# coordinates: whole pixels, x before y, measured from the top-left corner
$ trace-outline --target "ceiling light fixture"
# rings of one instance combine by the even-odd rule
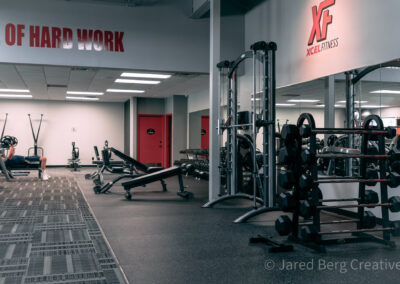
[[[302,102],[307,103],[313,103],[318,102],[321,100],[305,99],[289,99],[291,100],[287,100],[287,102],[302,103]]]
[[[13,92],[18,93],[27,93],[31,92],[27,89],[0,89],[0,92],[8,92],[15,93]]]
[[[67,91],[66,93],[69,95],[94,95],[98,96],[103,95],[105,94],[102,92],[94,92],[78,91]]]
[[[396,90],[375,90],[377,91],[373,91],[369,93],[378,93],[383,94],[381,93],[390,94],[400,94],[400,91]]]
[[[143,80],[124,79],[116,79],[115,82],[117,83],[121,83],[138,84],[154,84],[152,85],[158,84],[161,82],[159,81]]]
[[[71,100],[83,100],[94,101],[98,101],[99,99],[100,98],[92,97],[76,97],[66,96],[66,99]]]
[[[141,73],[123,72],[120,77],[140,78],[145,78],[162,79],[167,79],[171,77],[173,75],[167,74],[159,74]]]
[[[360,104],[368,103],[368,101],[355,101],[355,103]],[[338,103],[346,103],[346,101],[344,100],[340,101],[336,102]]]
[[[334,107],[338,108],[339,107],[345,107],[342,105],[335,104]],[[325,105],[323,104],[320,104],[316,105],[316,107],[325,107]]]
[[[276,106],[294,106],[297,104],[283,103],[276,103]]]
[[[362,105],[361,108],[385,108],[390,107],[389,105]]]
[[[32,95],[28,95],[16,94],[0,94],[0,98],[32,98]]]
[[[143,93],[146,91],[142,90],[136,90],[120,89],[107,89],[106,92],[113,93]]]

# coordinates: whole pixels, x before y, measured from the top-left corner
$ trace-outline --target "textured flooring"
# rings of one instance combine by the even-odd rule
[[[124,190],[117,184],[108,195],[94,195],[92,182],[84,180],[83,173],[78,173],[76,177],[130,283],[361,283],[399,283],[400,255],[398,250],[389,248],[379,244],[371,243],[348,244],[329,246],[325,254],[294,244],[295,251],[291,253],[270,254],[266,245],[249,245],[249,238],[261,234],[284,242],[285,238],[277,236],[273,226],[275,219],[283,212],[274,212],[262,215],[245,224],[235,224],[231,222],[252,207],[250,202],[227,202],[212,209],[200,208],[208,200],[208,186],[207,182],[184,178],[184,185],[195,194],[194,200],[183,200],[176,195],[178,184],[176,178],[166,179],[169,192],[163,193],[158,182],[137,189],[132,201],[127,201],[124,197]],[[110,180],[112,176],[107,176],[105,180]],[[399,269],[392,267],[398,263]],[[377,264],[382,266],[375,270]]]
[[[373,243],[348,244],[329,246],[327,254],[319,253],[299,245],[294,245],[295,251],[290,253],[272,254],[268,252],[268,245],[249,245],[249,237],[260,234],[273,237],[278,240],[286,240],[277,235],[273,227],[274,221],[283,212],[275,212],[262,215],[246,224],[235,224],[231,222],[250,208],[251,202],[227,202],[212,209],[201,208],[208,198],[208,186],[207,182],[184,178],[184,184],[196,197],[192,200],[184,200],[177,196],[178,183],[175,177],[166,180],[169,192],[162,192],[160,183],[153,183],[135,190],[132,201],[125,200],[123,188],[116,184],[109,194],[99,195],[94,194],[92,181],[84,180],[84,174],[93,170],[85,168],[75,174],[63,169],[51,169],[52,176],[63,175],[74,176],[109,243],[129,283],[290,283],[398,283],[400,264],[399,249],[393,249]],[[111,180],[112,176],[107,174],[106,181]]]
[[[18,177],[12,182],[0,181],[0,283],[125,283],[123,276],[119,267],[116,263],[90,210],[76,182],[73,177],[55,177],[48,181],[44,182],[34,177]]]

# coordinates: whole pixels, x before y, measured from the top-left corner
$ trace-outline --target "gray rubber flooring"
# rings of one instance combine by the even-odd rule
[[[130,283],[361,283],[399,283],[400,255],[398,249],[391,249],[380,244],[370,243],[349,244],[329,246],[327,254],[319,253],[299,245],[295,245],[295,251],[290,253],[270,254],[266,245],[249,245],[249,238],[260,234],[280,240],[286,240],[277,236],[273,227],[274,221],[283,212],[275,212],[262,215],[247,224],[235,224],[231,222],[252,207],[250,202],[228,202],[213,209],[200,208],[208,200],[208,183],[203,181],[198,182],[191,178],[183,178],[188,191],[194,192],[194,200],[183,200],[175,194],[178,188],[177,178],[171,178],[166,180],[169,191],[165,193],[161,192],[161,185],[157,183],[150,184],[145,188],[138,188],[131,201],[124,199],[124,190],[118,185],[113,188],[111,193],[103,195],[95,195],[92,189],[92,182],[83,179],[84,172],[76,175],[78,181],[94,212]],[[105,180],[112,180],[109,175]]]
[[[51,175],[73,175],[77,181],[129,282],[135,283],[361,283],[398,283],[400,264],[399,250],[372,243],[348,244],[329,246],[327,254],[319,253],[299,245],[294,245],[295,251],[290,253],[270,254],[266,245],[249,245],[249,237],[260,234],[273,237],[278,240],[286,240],[277,236],[273,227],[274,220],[283,212],[275,212],[262,215],[247,224],[233,224],[233,220],[248,210],[252,205],[248,202],[228,202],[213,209],[200,208],[208,199],[208,183],[203,181],[199,182],[189,178],[184,178],[184,183],[195,196],[194,200],[185,200],[176,195],[178,184],[176,178],[167,179],[168,192],[161,192],[161,185],[157,183],[150,184],[146,187],[135,189],[132,201],[125,200],[123,188],[116,185],[109,194],[97,195],[92,191],[93,183],[84,179],[84,174],[92,170],[85,170],[72,174],[66,170],[52,169]],[[3,265],[0,269],[0,277],[5,269]],[[106,180],[111,180],[112,176],[106,176]]]
[[[0,283],[125,283],[123,275],[112,254],[76,182],[73,177],[55,177],[48,181],[43,182],[34,177],[17,177],[13,182],[0,181]]]

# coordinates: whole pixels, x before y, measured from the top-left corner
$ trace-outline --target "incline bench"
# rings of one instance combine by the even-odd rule
[[[184,198],[189,198],[194,197],[192,193],[184,190],[183,182],[181,174],[181,167],[172,167],[165,169],[158,167],[149,167],[142,163],[126,155],[114,148],[111,148],[111,151],[117,156],[126,162],[133,165],[137,169],[147,174],[141,175],[134,178],[130,181],[122,183],[122,185],[126,192],[125,196],[129,201],[132,196],[130,192],[132,188],[145,185],[153,182],[160,181],[163,187],[163,191],[167,191],[166,185],[164,179],[174,176],[178,176],[179,184],[179,188],[178,195]]]

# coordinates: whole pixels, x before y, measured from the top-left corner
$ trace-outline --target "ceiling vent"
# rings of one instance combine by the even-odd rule
[[[53,84],[47,84],[47,88],[67,88],[67,85]]]
[[[284,97],[298,97],[301,95],[299,94],[284,94],[280,96]]]

